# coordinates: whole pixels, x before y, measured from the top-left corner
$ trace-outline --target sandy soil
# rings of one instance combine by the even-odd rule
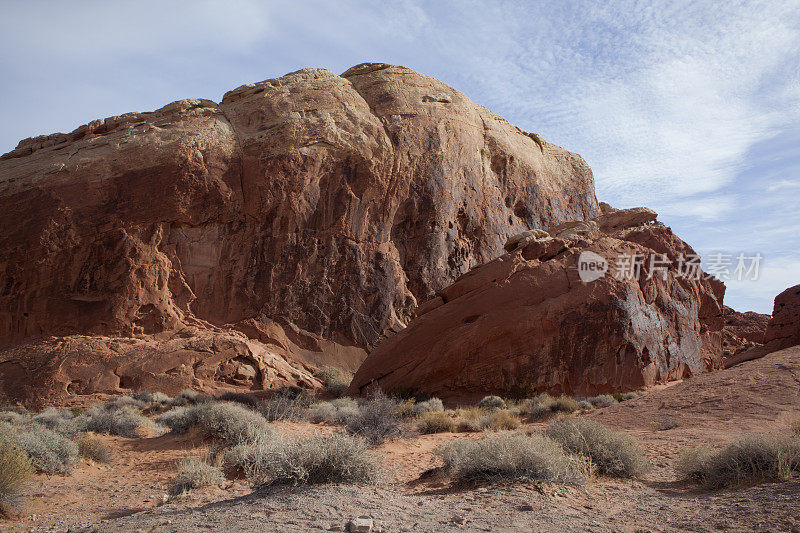
[[[439,464],[431,451],[453,438],[481,438],[476,434],[440,434],[398,439],[379,448],[390,470],[389,480],[377,486],[281,487],[253,493],[243,481],[229,482],[220,487],[197,491],[188,497],[161,505],[180,459],[201,452],[206,443],[186,436],[166,435],[141,439],[102,437],[113,448],[115,457],[110,466],[83,465],[71,476],[37,476],[27,492],[27,503],[19,520],[0,522],[1,531],[193,531],[197,530],[270,531],[344,530],[349,519],[362,515],[374,517],[377,531],[800,531],[800,482],[770,483],[724,491],[703,492],[675,481],[672,464],[682,448],[703,443],[718,445],[746,431],[785,431],[788,420],[800,414],[800,346],[726,370],[707,374],[649,392],[646,396],[593,412],[589,416],[612,427],[628,431],[644,444],[654,468],[643,481],[597,478],[583,489],[535,484],[453,487],[446,480],[422,474]],[[291,435],[333,431],[330,427],[299,423],[279,423],[280,429]],[[668,419],[678,426],[662,432],[656,427]],[[525,432],[542,429],[545,424],[524,425]]]

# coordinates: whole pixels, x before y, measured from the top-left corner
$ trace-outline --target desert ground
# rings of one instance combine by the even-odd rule
[[[0,522],[3,531],[169,531],[206,530],[255,531],[347,531],[352,519],[369,516],[374,531],[800,531],[800,480],[757,480],[718,490],[706,490],[688,482],[676,480],[674,464],[682,450],[701,444],[717,448],[746,432],[783,433],[800,413],[800,347],[793,347],[728,369],[653,388],[642,396],[608,406],[562,416],[591,418],[634,437],[644,448],[652,469],[640,479],[619,479],[597,474],[583,486],[536,482],[532,480],[456,483],[440,470],[441,460],[433,450],[456,439],[480,439],[493,432],[415,434],[409,431],[372,449],[387,467],[381,480],[368,483],[275,486],[253,490],[245,479],[232,479],[171,498],[167,497],[180,460],[206,452],[215,442],[195,434],[156,433],[140,438],[99,436],[111,448],[113,459],[106,465],[84,461],[69,475],[36,475],[25,489],[17,516]],[[335,425],[279,420],[270,424],[286,437],[336,432]],[[533,433],[545,430],[550,422],[525,422],[515,431]],[[70,399],[71,403],[100,401],[100,397]]]

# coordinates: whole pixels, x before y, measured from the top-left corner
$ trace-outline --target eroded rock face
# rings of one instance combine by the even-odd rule
[[[532,242],[464,275],[424,306],[406,329],[378,345],[359,369],[349,391],[358,395],[376,386],[386,390],[415,390],[453,401],[472,400],[486,394],[529,394],[535,391],[584,395],[631,390],[722,366],[723,284],[715,279],[694,280],[677,277],[679,254],[687,257],[695,252],[666,227],[638,210],[614,211],[615,224],[605,224],[601,217],[595,221],[607,230],[595,238],[555,239]],[[592,282],[580,281],[577,262],[583,251],[590,251],[614,263],[620,254],[643,256],[642,275],[637,279],[615,279],[613,272]],[[673,265],[664,273],[651,269],[650,256],[664,253]]]
[[[523,230],[547,228],[569,220],[590,218],[599,214],[591,171],[581,158],[515,127],[444,84],[405,68],[382,64],[357,65],[341,76],[322,69],[307,69],[228,92],[220,105],[204,100],[183,100],[151,113],[136,113],[95,121],[74,131],[26,140],[0,161],[0,348],[49,336],[97,335],[107,339],[133,337],[147,341],[191,327],[206,330],[230,328],[268,340],[276,324],[296,348],[293,353],[276,351],[287,360],[319,364],[333,359],[354,368],[370,346],[407,323],[419,301],[426,301],[464,272],[501,254],[506,238]],[[9,364],[17,356],[3,351],[0,362]],[[31,372],[31,365],[16,361],[16,370]]]
[[[772,352],[793,346],[800,345],[800,285],[796,285],[785,290],[775,298],[772,318],[768,324],[764,336],[764,344],[768,351]]]
[[[731,357],[751,348],[762,345],[764,341],[764,335],[771,316],[752,312],[738,312],[728,306],[724,306],[723,311],[725,322],[723,333],[723,352],[726,358]]]

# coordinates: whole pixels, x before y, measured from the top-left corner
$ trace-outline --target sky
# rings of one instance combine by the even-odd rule
[[[24,1],[0,0],[0,154],[12,150],[20,139],[58,131],[67,132],[94,119],[128,112],[153,110],[181,98],[207,98],[218,102],[227,90],[308,67],[323,67],[338,73],[364,61],[400,64],[444,81],[516,125],[584,157],[594,171],[598,199],[617,207],[649,206],[708,262],[719,254],[731,257],[732,272],[741,253],[748,267],[760,253],[758,279],[726,279],[726,304],[738,309],[771,313],[774,295],[800,282],[800,0],[745,1],[567,1],[388,1],[126,0]]]

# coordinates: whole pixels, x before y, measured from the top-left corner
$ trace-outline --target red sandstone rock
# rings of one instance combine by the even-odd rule
[[[678,256],[694,252],[669,229],[638,210],[614,211],[615,224],[602,224],[608,231],[593,239],[577,238],[534,242],[461,276],[454,284],[440,291],[436,305],[430,305],[402,331],[376,346],[356,374],[349,392],[357,394],[376,386],[388,391],[413,389],[452,401],[471,400],[486,394],[530,393],[534,391],[583,395],[631,390],[722,366],[721,340],[723,284],[714,279],[693,280],[676,278]],[[592,251],[613,263],[620,254],[641,254],[645,261],[640,280],[617,279],[611,274],[589,283],[580,280],[576,263],[582,251]],[[660,271],[647,280],[650,269],[649,258],[664,252],[673,263],[663,280]]]
[[[339,76],[323,69],[307,69],[228,92],[220,105],[204,100],[181,100],[152,113],[134,113],[95,121],[72,132],[28,139],[0,159],[0,363],[23,382],[34,375],[65,390],[73,380],[95,384],[79,376],[41,374],[59,353],[37,339],[96,335],[91,345],[109,370],[116,367],[111,346],[133,336],[152,348],[153,358],[187,326],[212,335],[231,335],[232,328],[267,343],[282,360],[310,366],[332,362],[354,368],[374,343],[405,326],[420,301],[425,301],[474,266],[497,258],[509,236],[531,228],[543,228],[599,214],[591,171],[581,158],[515,127],[447,85],[403,67],[365,63]],[[21,342],[32,348],[28,357],[15,348]],[[99,391],[116,381],[106,372]],[[6,380],[5,393],[16,397],[16,387]],[[186,359],[202,363],[201,355]]]
[[[764,334],[771,317],[769,315],[752,312],[738,312],[724,305],[723,310],[725,322],[723,330],[723,354],[727,358],[760,345],[764,343]]]
[[[800,285],[796,285],[785,290],[775,298],[772,317],[767,326],[764,336],[764,343],[769,352],[775,351],[800,344]]]

